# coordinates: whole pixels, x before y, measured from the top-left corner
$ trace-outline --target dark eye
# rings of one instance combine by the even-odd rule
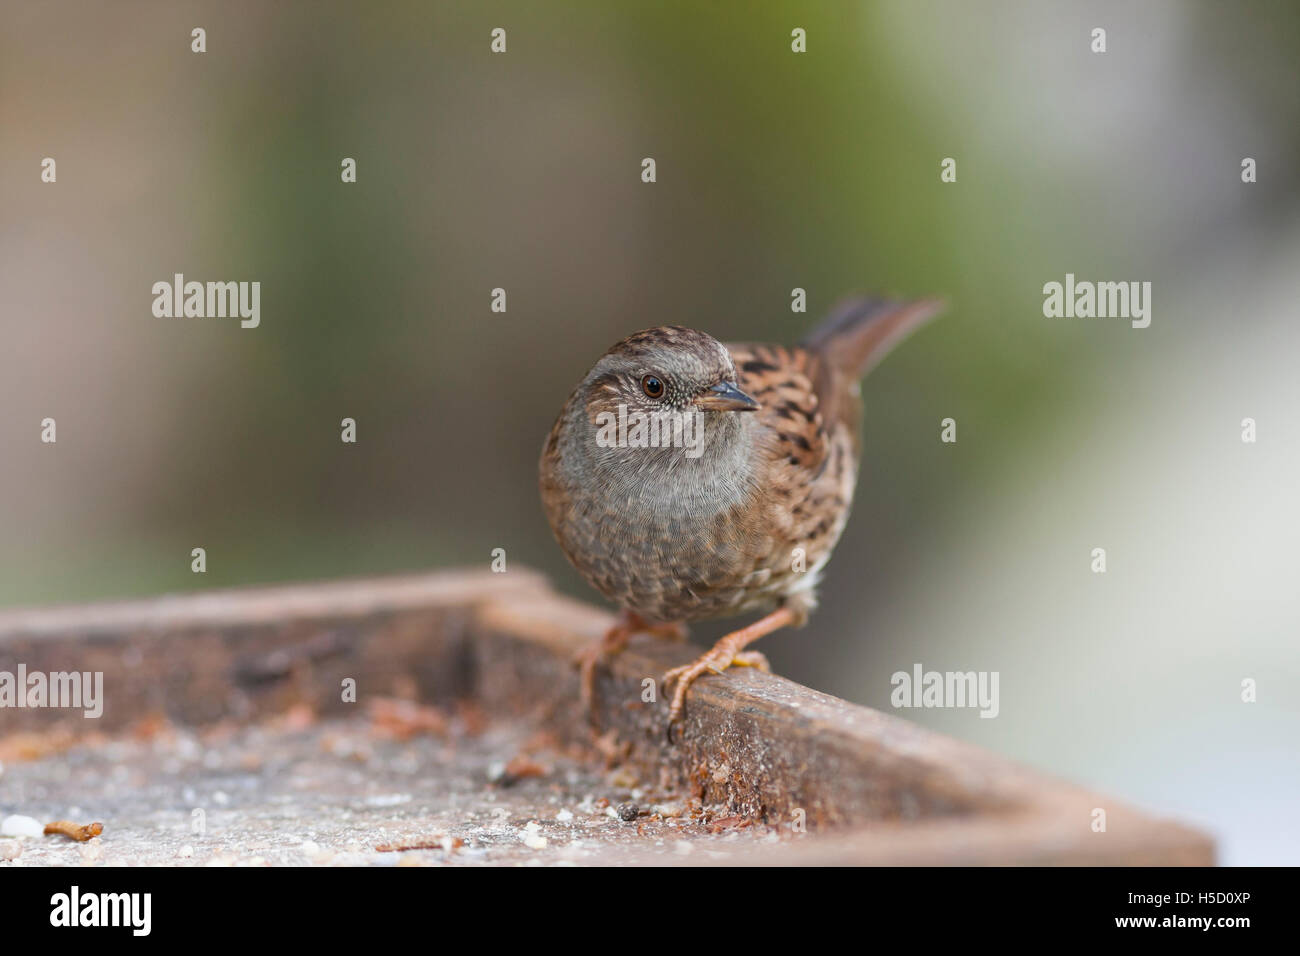
[[[653,375],[645,375],[641,381],[641,386],[645,394],[652,399],[659,399],[664,393],[664,385],[661,379]]]

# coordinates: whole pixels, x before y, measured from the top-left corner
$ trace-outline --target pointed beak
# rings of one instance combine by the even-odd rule
[[[695,405],[706,409],[728,411],[753,411],[760,407],[757,401],[739,389],[735,383],[723,382],[710,387],[695,399]]]

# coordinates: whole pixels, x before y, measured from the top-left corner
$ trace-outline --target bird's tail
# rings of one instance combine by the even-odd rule
[[[897,344],[919,326],[942,310],[945,304],[940,298],[930,298],[904,302],[881,299],[858,298],[843,301],[803,340],[803,346],[816,354],[828,365],[849,380],[856,380],[866,375]]]

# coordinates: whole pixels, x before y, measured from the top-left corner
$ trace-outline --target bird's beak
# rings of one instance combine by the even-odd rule
[[[723,382],[712,386],[695,398],[695,405],[706,409],[728,411],[753,411],[760,407],[757,401],[739,389],[735,383]]]

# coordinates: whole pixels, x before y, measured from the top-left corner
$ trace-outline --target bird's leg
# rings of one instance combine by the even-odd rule
[[[671,669],[662,677],[662,684],[666,689],[673,681],[677,682],[670,709],[669,722],[674,723],[683,711],[687,691],[695,679],[709,670],[720,674],[732,665],[752,666],[764,671],[770,670],[767,660],[760,652],[742,650],[749,644],[761,637],[781,628],[801,623],[800,615],[795,608],[784,606],[742,629],[733,632],[721,638],[711,650],[692,663]]]
[[[688,636],[686,625],[680,622],[653,624],[645,624],[640,631],[668,640],[679,643],[685,641]]]
[[[581,650],[576,657],[580,670],[582,703],[589,711],[594,698],[595,668],[599,661],[622,650],[633,634],[647,633],[677,641],[685,640],[686,630],[683,624],[678,623],[650,624],[634,611],[622,609],[618,620],[601,638]]]

